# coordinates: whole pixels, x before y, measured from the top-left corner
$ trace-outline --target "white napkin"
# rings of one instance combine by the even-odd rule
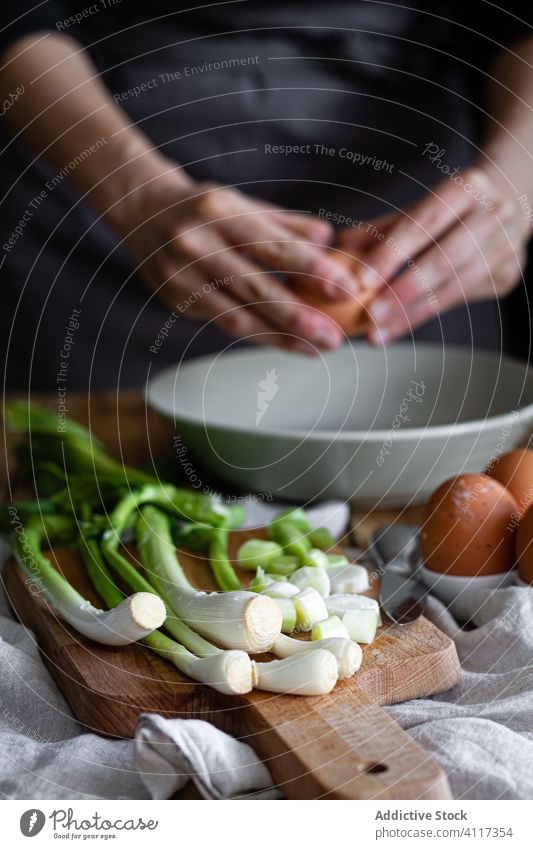
[[[135,757],[141,778],[153,799],[167,799],[180,790],[192,779],[203,798],[213,800],[248,798],[278,799],[283,797],[275,788],[268,769],[257,757],[250,746],[237,740],[204,721],[196,720],[166,719],[156,714],[142,714],[135,731]]]

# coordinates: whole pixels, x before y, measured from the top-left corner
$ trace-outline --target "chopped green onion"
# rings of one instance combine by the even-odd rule
[[[375,609],[349,609],[343,616],[342,623],[348,632],[351,639],[358,643],[362,643],[367,644],[372,643],[375,638],[378,625],[378,618]]]
[[[290,577],[290,582],[296,586],[301,590],[311,587],[315,589],[322,597],[326,598],[330,592],[330,582],[328,574],[326,570],[320,566],[306,566],[295,571]]]
[[[262,593],[271,585],[275,583],[275,579],[269,575],[266,574],[263,568],[259,566],[256,571],[256,575],[249,584],[249,590],[258,593]]]
[[[327,618],[328,614],[324,599],[315,589],[309,587],[303,590],[291,599],[295,607],[297,616],[297,624],[301,631],[310,631],[314,624]]]
[[[341,621],[338,616],[332,616],[324,620],[315,624],[312,629],[311,638],[313,641],[317,640],[321,640],[334,637],[350,638],[351,636],[346,627]]]
[[[346,556],[342,554],[331,553],[326,555],[328,563],[328,569],[331,568],[345,566],[349,565],[350,562]]]
[[[378,602],[374,599],[362,595],[350,594],[332,594],[326,599],[326,604],[329,615],[337,615],[342,619],[346,611],[354,609],[368,609],[375,610],[378,620],[378,625],[381,625],[381,620]]]
[[[311,544],[305,533],[289,521],[285,520],[272,523],[269,528],[269,536],[283,548],[283,552],[294,556],[298,558],[302,563],[306,555],[311,548]]]
[[[327,550],[335,546],[336,542],[328,528],[322,527],[312,530],[309,532],[308,537],[313,547],[323,550]]]
[[[281,611],[282,619],[281,632],[284,634],[290,634],[295,628],[297,619],[295,606],[294,605],[290,598],[284,597],[273,597],[273,599]]]
[[[302,563],[303,566],[316,567],[320,567],[324,569],[329,569],[329,564],[327,556],[324,552],[317,548],[311,548],[304,557]]]
[[[274,557],[282,555],[282,549],[277,543],[270,540],[249,539],[240,546],[237,553],[237,560],[240,568],[254,570],[258,567],[268,567]]]
[[[337,594],[365,593],[369,588],[369,582],[368,571],[362,566],[358,564],[351,564],[344,566],[331,566],[328,573],[330,578],[331,592]]]
[[[312,529],[305,511],[301,508],[289,508],[289,509],[282,511],[275,516],[271,524],[282,524],[288,521],[304,534],[308,534]]]
[[[286,576],[290,575],[300,566],[300,562],[298,558],[292,555],[282,555],[272,558],[270,564],[270,568],[277,573]]]
[[[261,591],[261,594],[266,595],[272,598],[290,598],[295,595],[300,591],[298,587],[286,581],[275,581]]]

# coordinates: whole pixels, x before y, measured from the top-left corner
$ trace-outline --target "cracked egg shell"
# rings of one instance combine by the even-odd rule
[[[306,303],[326,315],[336,323],[347,336],[352,336],[362,333],[367,317],[366,308],[376,294],[375,290],[362,288],[361,292],[342,301],[332,301],[313,294],[309,289],[297,284],[292,290]],[[353,272],[354,278],[358,278],[357,262],[354,258],[333,250],[330,255],[336,262],[341,264]]]
[[[517,501],[500,482],[484,474],[463,474],[445,481],[433,494],[428,504],[419,537],[420,548],[426,567],[436,572],[466,576],[488,575],[506,572],[514,566],[514,536],[519,517]]]

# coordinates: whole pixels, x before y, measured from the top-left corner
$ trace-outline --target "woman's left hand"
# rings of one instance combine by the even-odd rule
[[[480,167],[473,167],[447,178],[410,210],[388,216],[358,230],[346,230],[341,234],[339,246],[356,254],[361,261],[360,275],[364,284],[376,290],[376,295],[369,308],[367,335],[370,342],[384,343],[402,336],[437,315],[461,304],[505,296],[521,280],[525,263],[527,242],[531,234],[531,222],[516,197],[502,194]]]

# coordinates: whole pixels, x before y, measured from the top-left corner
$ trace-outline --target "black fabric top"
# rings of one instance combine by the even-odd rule
[[[47,30],[75,38],[87,48],[106,87],[134,125],[143,130],[157,149],[184,166],[193,179],[220,182],[284,207],[318,215],[329,212],[366,221],[384,213],[408,207],[444,177],[423,152],[429,142],[438,144],[448,165],[464,168],[479,151],[489,61],[497,50],[529,32],[519,3],[509,0],[506,13],[478,0],[399,0],[399,5],[375,0],[232,0],[186,11],[186,5],[166,0],[20,0],[0,6],[0,52],[27,33]],[[46,188],[55,172],[39,149],[37,156],[0,120],[0,198],[0,245],[3,249],[0,361],[5,363],[6,385],[16,390],[54,388],[65,324],[75,307],[83,310],[69,367],[69,390],[143,385],[150,371],[189,357],[235,344],[216,326],[182,316],[157,356],[149,352],[169,313],[133,272],[131,261],[107,227],[78,197],[66,180],[51,191]],[[499,302],[454,311],[417,331],[416,338],[499,347],[502,333]],[[319,147],[317,153],[286,156],[274,154],[278,145]],[[47,201],[37,208],[30,204],[45,188]],[[8,242],[20,220],[26,222],[12,245]],[[189,0],[188,6],[201,6],[202,0]]]
[[[266,28],[301,27],[307,37],[323,37],[326,30],[356,26],[360,37],[375,43],[379,36],[400,36],[408,32],[423,36],[413,49],[415,53],[432,47],[470,60],[474,65],[485,60],[499,47],[528,34],[533,24],[531,5],[518,0],[508,0],[503,10],[484,0],[421,0],[396,6],[392,3],[378,0],[333,0],[327,4],[311,3],[307,0],[269,0],[268,4],[251,0],[236,0],[208,5],[176,2],[172,0],[153,0],[148,4],[143,0],[47,0],[39,4],[32,0],[19,0],[16,5],[6,4],[0,8],[0,52],[24,35],[41,30],[64,32],[89,45],[94,34],[106,31],[110,35],[115,29],[159,21],[168,27],[185,30],[190,29],[213,32]],[[308,28],[317,28],[319,32],[311,33]]]

